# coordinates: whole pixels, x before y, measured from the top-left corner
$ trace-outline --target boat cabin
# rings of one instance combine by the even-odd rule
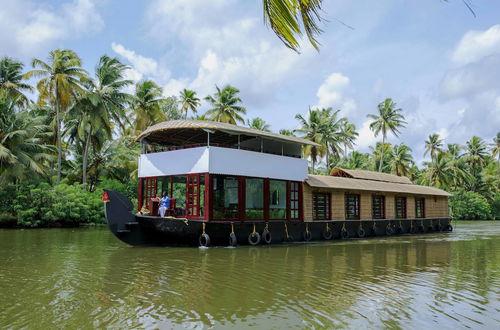
[[[138,203],[140,212],[146,212],[153,217],[158,215],[157,197],[166,192],[171,201],[167,215],[172,217],[213,221],[308,221],[448,217],[448,193],[436,188],[414,185],[408,178],[370,171],[334,169],[330,176],[308,175],[308,163],[302,156],[302,146],[318,144],[303,139],[224,123],[194,120],[177,120],[159,123],[147,129],[137,139],[142,145],[138,171],[139,181]]]

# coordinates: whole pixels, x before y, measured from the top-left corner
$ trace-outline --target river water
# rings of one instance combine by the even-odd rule
[[[273,246],[226,248],[131,248],[116,240],[105,228],[71,229],[0,230],[0,328],[31,328],[42,329],[65,328],[218,328],[227,329],[255,327],[260,329],[317,328],[441,328],[445,329],[468,328],[500,328],[500,222],[465,222],[458,224],[452,233],[305,244],[301,243]]]

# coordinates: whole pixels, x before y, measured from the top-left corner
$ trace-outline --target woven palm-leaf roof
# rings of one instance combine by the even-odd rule
[[[412,184],[412,181],[408,178],[403,176],[399,176],[390,174],[366,170],[356,170],[337,168],[333,168],[330,173],[331,176],[352,178],[357,179],[378,181],[387,182],[406,184]]]
[[[185,141],[192,143],[198,143],[205,142],[207,134],[204,130],[209,130],[214,132],[211,137],[211,141],[215,143],[234,142],[235,137],[239,136],[243,139],[253,137],[262,137],[274,140],[305,145],[312,145],[319,146],[315,142],[292,136],[287,136],[275,133],[263,131],[251,128],[224,123],[200,120],[172,120],[159,123],[150,127],[138,136],[137,141],[145,140],[151,142],[164,143],[181,144]]]
[[[347,177],[318,175],[309,175],[305,182],[311,187],[320,188],[364,191],[381,192],[389,192],[407,194],[443,196],[452,196],[447,192],[437,188],[412,184],[390,182],[365,179],[359,179]]]

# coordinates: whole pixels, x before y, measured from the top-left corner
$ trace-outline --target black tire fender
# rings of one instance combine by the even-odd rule
[[[311,240],[312,239],[312,235],[310,231],[305,231],[303,235],[304,241],[308,241],[307,242]]]
[[[389,236],[393,235],[394,233],[394,228],[393,230],[392,226],[388,225],[386,228],[386,235]]]
[[[237,238],[235,234],[236,233],[231,233],[229,236],[229,245],[233,247],[237,246]]]
[[[325,229],[322,233],[323,238],[326,240],[331,240],[333,237],[333,231],[330,229],[326,230]]]
[[[257,232],[251,232],[248,237],[248,241],[250,245],[254,246],[259,244],[261,240],[261,235]]]
[[[344,239],[350,238],[349,237],[349,233],[344,227],[341,231],[341,238]]]
[[[266,230],[264,230],[261,236],[263,241],[267,244],[271,244],[272,238],[270,231]]]
[[[446,231],[451,232],[453,231],[453,226],[450,224],[448,224],[445,228]]]
[[[199,246],[204,247],[209,247],[210,245],[210,238],[208,234],[204,233],[200,235],[199,240]]]
[[[364,238],[366,234],[364,229],[361,227],[360,227],[357,232],[359,238]]]

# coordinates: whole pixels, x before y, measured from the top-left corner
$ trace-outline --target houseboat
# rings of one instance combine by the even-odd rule
[[[302,158],[302,147],[316,143],[304,139],[223,123],[193,120],[173,120],[153,125],[137,137],[137,142],[141,143],[141,152],[138,162],[138,205],[136,210],[128,198],[114,191],[105,190],[103,198],[109,228],[117,238],[131,245],[185,245],[202,246],[219,245],[226,246],[270,244],[288,242],[313,241],[452,231],[448,208],[450,194],[440,189],[413,184],[408,178],[377,172],[336,168],[328,175],[309,175],[307,159]],[[160,195],[169,196],[168,209],[165,204],[162,217],[159,212]]]

